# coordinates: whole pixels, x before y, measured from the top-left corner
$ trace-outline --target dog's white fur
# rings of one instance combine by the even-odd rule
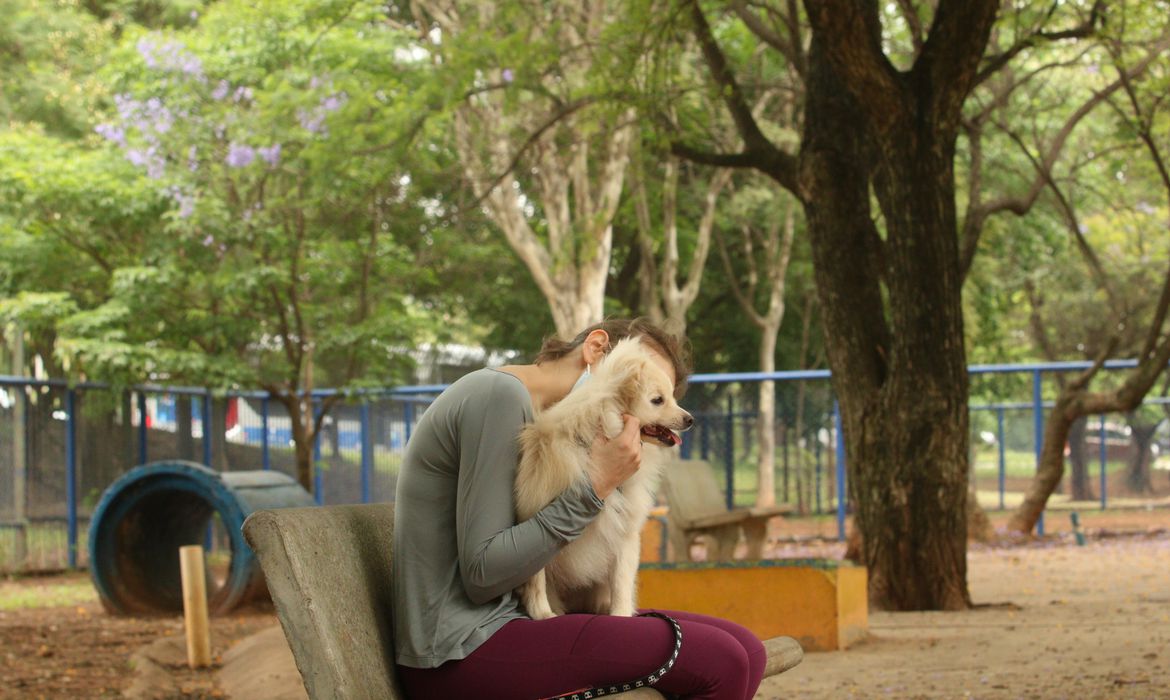
[[[515,486],[515,508],[520,522],[529,519],[566,490],[584,491],[595,467],[590,460],[590,448],[600,432],[613,439],[624,429],[622,413],[633,415],[645,426],[662,426],[676,432],[689,429],[692,417],[675,402],[671,378],[648,354],[648,348],[637,338],[622,339],[591,371],[591,377],[562,400],[540,414],[520,433],[521,455]],[[669,449],[645,435],[641,469],[606,497],[604,509],[578,538],[566,545],[546,567],[517,589],[528,614],[534,619],[546,619],[569,611],[630,616],[636,612],[636,578],[640,555],[640,535],[654,502],[654,492]]]

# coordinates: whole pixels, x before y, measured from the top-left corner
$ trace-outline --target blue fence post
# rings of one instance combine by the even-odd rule
[[[734,396],[729,394],[727,402],[727,412],[725,420],[726,433],[725,444],[726,501],[727,510],[734,509]]]
[[[318,505],[322,505],[324,501],[323,492],[323,476],[320,463],[321,457],[320,430],[314,432],[313,454],[314,497]],[[314,400],[311,402],[314,425],[316,424],[316,420],[319,416],[320,405],[318,401]]]
[[[78,567],[78,513],[77,490],[76,419],[76,392],[72,389],[66,389],[66,448],[65,452],[66,464],[66,481],[68,566],[71,570]]]
[[[360,407],[361,466],[361,495],[362,503],[371,503],[371,489],[373,457],[372,437],[370,433],[370,410],[368,401],[363,401]]]
[[[414,415],[414,406],[409,396],[404,404],[403,413],[404,411],[404,445],[409,442],[412,434]]]
[[[209,468],[213,468],[212,459],[212,434],[213,432],[211,414],[211,395],[209,391],[202,395],[201,415],[203,439],[203,462]]]
[[[146,397],[144,391],[136,391],[136,400],[140,423],[138,435],[138,464],[146,464],[148,457],[148,421]]]
[[[1100,476],[1100,506],[1103,511],[1107,508],[1107,455],[1106,432],[1106,415],[1102,413],[1100,423],[1099,432]]]
[[[846,539],[845,527],[847,498],[846,472],[847,473],[845,461],[846,455],[842,421],[838,402],[834,400],[833,409],[835,430],[836,448],[837,514],[838,538],[841,542]]]
[[[815,471],[815,492],[816,514],[820,515],[822,511],[822,458],[821,453],[822,449],[819,434],[814,439]]]
[[[269,430],[269,398],[266,396],[261,399],[261,422],[262,432],[261,439],[262,461],[262,470],[271,470]]]
[[[997,407],[997,433],[998,455],[998,478],[999,510],[1005,510],[1005,494],[1006,460],[1005,429],[1004,420],[1004,407]]]
[[[1033,371],[1033,402],[1034,424],[1034,444],[1037,472],[1040,467],[1040,460],[1043,444],[1043,437],[1044,423],[1042,397],[1042,373],[1038,369]],[[1037,521],[1037,535],[1044,536],[1044,512],[1042,511]]]

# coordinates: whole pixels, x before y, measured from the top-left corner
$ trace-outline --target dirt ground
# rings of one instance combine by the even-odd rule
[[[1067,515],[1050,514],[1047,538],[1033,541],[971,546],[968,558],[970,593],[980,608],[960,613],[870,613],[871,639],[844,652],[808,654],[798,668],[765,682],[756,698],[1120,698],[1170,698],[1170,510],[1081,515],[1086,545],[1077,546]],[[180,618],[129,619],[111,617],[102,611],[84,573],[0,580],[0,699],[118,697],[134,682],[129,656],[157,639],[183,634]],[[814,537],[836,532],[832,520],[781,523],[773,552],[779,557],[840,556],[842,545]],[[218,659],[239,640],[276,624],[271,612],[250,611],[213,621],[213,652]],[[177,662],[167,669],[177,679],[175,698],[223,698],[212,673],[193,673]],[[1002,525],[1002,518],[992,514],[993,524]]]

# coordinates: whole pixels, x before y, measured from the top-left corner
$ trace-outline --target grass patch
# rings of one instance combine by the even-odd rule
[[[69,577],[64,580],[60,577],[13,577],[0,581],[0,610],[14,610],[82,605],[98,601],[98,595],[87,577]]]

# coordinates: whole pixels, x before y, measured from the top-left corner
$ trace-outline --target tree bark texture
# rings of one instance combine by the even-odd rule
[[[1093,500],[1094,496],[1089,475],[1089,457],[1086,443],[1087,427],[1087,417],[1082,417],[1072,423],[1069,434],[1068,445],[1070,472],[1070,490],[1072,500]]]
[[[994,13],[994,3],[969,3],[974,12],[962,19],[970,35],[945,50],[937,45],[956,31],[954,3],[943,2],[923,59],[910,73],[897,73],[882,55],[875,7],[811,1],[806,3],[815,30],[809,52],[805,129],[800,159],[800,193],[805,204],[833,381],[843,420],[850,495],[863,541],[862,559],[870,572],[870,602],[887,609],[963,609],[971,604],[966,582],[968,427],[968,385],[961,300],[962,276],[958,249],[953,158],[959,111],[986,41]],[[875,227],[870,205],[870,185],[885,217],[884,240]]]

